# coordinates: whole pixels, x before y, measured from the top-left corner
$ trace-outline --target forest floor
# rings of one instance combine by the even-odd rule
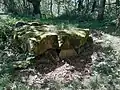
[[[7,44],[9,47],[9,40],[6,40],[5,44],[1,39],[0,43],[0,47],[4,47],[5,48],[0,48],[0,54],[1,58],[0,65],[0,73],[1,79],[0,88],[4,90],[6,86],[7,90],[8,90],[13,87],[13,90],[40,90],[103,90],[120,90],[120,41],[120,36],[114,34],[114,35],[104,32],[98,26],[98,30],[96,29],[90,29],[91,35],[90,35],[93,39],[93,48],[89,47],[85,48],[85,50],[81,55],[80,57],[73,57],[63,61],[62,63],[59,63],[59,66],[56,66],[55,69],[49,72],[44,72],[43,74],[44,69],[38,70],[34,68],[35,67],[20,70],[16,70],[10,74],[10,81],[8,75],[8,74],[11,70],[8,63],[13,61],[15,59],[23,59],[23,53],[22,55],[16,54],[18,55],[13,55],[11,48],[7,47]],[[47,67],[47,69],[51,69],[55,65],[52,65],[48,67],[46,65],[45,68]],[[7,69],[10,71],[5,72],[6,70]],[[6,38],[9,38],[9,34],[8,37]]]
[[[109,62],[109,56],[106,57],[106,53],[110,52],[110,56],[114,54],[114,57],[117,57],[116,53],[117,54],[119,55],[120,51],[120,37],[113,36],[99,31],[92,31],[91,34],[92,37],[94,42],[93,50],[90,49],[90,47],[85,50],[83,57],[85,58],[81,58],[83,53],[82,53],[80,57],[74,57],[69,59],[69,62],[67,62],[67,60],[57,67],[53,70],[49,72],[46,73],[44,70],[41,70],[41,72],[39,72],[37,70],[33,69],[29,69],[18,71],[17,70],[17,74],[19,73],[20,76],[18,77],[22,77],[22,81],[27,83],[31,86],[42,88],[46,90],[48,89],[53,90],[60,90],[62,89],[60,88],[63,87],[65,88],[61,90],[63,90],[82,90],[80,89],[87,90],[91,90],[95,88],[96,88],[96,90],[100,89],[101,90],[100,88],[102,88],[106,90],[104,86],[102,87],[100,87],[96,85],[94,86],[95,83],[93,83],[93,87],[90,86],[91,80],[93,77],[95,73],[100,73],[96,75],[99,76],[99,74],[105,74],[109,77],[110,74],[111,76],[112,71],[110,70],[112,66],[112,65],[110,63],[115,62],[114,61],[118,63],[116,60],[111,60]],[[52,66],[50,67],[49,68],[47,64],[46,67],[49,71],[50,70]],[[96,78],[97,79],[92,81],[97,83],[100,80],[96,81],[98,79]],[[112,52],[113,49],[116,52],[114,53]],[[120,88],[119,84],[116,88]],[[90,56],[85,56],[85,55],[89,55]],[[41,74],[42,71],[44,74]],[[91,55],[91,52],[92,53],[94,54]],[[111,57],[114,59],[113,56]],[[107,57],[108,61],[106,59]],[[113,66],[116,67],[118,66]],[[110,89],[113,90],[115,89]],[[90,54],[88,54],[89,52]],[[114,64],[116,63],[112,63]],[[111,66],[109,66],[110,64]],[[89,89],[88,87],[89,85]],[[94,68],[96,69],[93,69]],[[40,71],[40,68],[39,70]],[[97,70],[98,69],[100,70]]]

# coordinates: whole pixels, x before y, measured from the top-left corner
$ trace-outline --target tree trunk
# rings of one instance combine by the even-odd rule
[[[120,16],[119,12],[120,14],[119,9],[119,0],[116,0],[116,12],[117,18],[116,27],[119,31],[120,27]]]
[[[108,0],[109,8],[110,10],[111,8],[111,0]]]
[[[99,20],[103,20],[104,19],[103,15],[104,16],[105,4],[106,0],[99,0],[99,6],[98,15],[97,19]]]
[[[92,7],[91,13],[92,12],[94,12],[96,5],[96,0],[94,0]]]
[[[89,0],[86,1],[85,10],[85,15],[87,15],[89,11]]]
[[[27,9],[27,5],[26,0],[23,0],[23,13],[26,13],[28,16],[30,11]]]
[[[116,0],[116,14],[118,18],[119,15],[119,0]]]
[[[117,18],[116,27],[119,31],[120,28],[120,14],[118,14]]]
[[[77,15],[77,11],[76,13],[77,9],[77,0],[75,0],[75,15]]]
[[[53,5],[53,0],[51,0],[50,5],[50,9],[51,15],[53,18],[53,9],[52,11]]]
[[[26,4],[25,0],[23,0],[23,5],[25,8]]]
[[[58,6],[57,4],[58,12],[58,17],[60,13],[60,1],[58,0]]]
[[[116,0],[116,6],[119,6],[119,0]]]
[[[33,16],[38,15],[40,15],[40,19],[42,17],[41,14],[40,8],[40,4],[41,0],[26,0],[31,3],[32,3],[33,7]]]
[[[83,5],[83,0],[78,0],[78,11],[82,11],[80,10],[84,8]]]
[[[17,14],[17,11],[15,9],[15,5],[16,5],[14,1],[15,0],[3,0],[4,2],[5,7],[6,7],[8,12],[10,12],[14,14]]]
[[[40,14],[41,15],[39,7],[40,5],[39,1],[38,3],[36,2],[31,4],[33,4],[34,11],[33,9],[33,14],[35,15]]]
[[[77,0],[75,0],[75,10],[77,7]]]

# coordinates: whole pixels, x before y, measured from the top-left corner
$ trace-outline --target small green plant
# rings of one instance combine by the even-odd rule
[[[93,88],[95,89],[93,90],[100,90],[98,89],[102,88],[105,90],[109,90],[107,89],[112,90],[119,90],[120,88],[120,82],[119,77],[120,79],[119,71],[120,67],[119,63],[120,64],[119,62],[120,58],[119,59],[120,53],[118,53],[111,48],[109,47],[105,48],[104,49],[104,54],[102,58],[98,58],[101,60],[96,60],[93,66],[94,75],[92,76],[99,76],[99,78],[93,79],[92,80],[90,83],[92,83],[89,85]]]

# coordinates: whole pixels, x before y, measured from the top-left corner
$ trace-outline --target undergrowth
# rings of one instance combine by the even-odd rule
[[[78,81],[73,81],[71,84],[67,85],[61,85],[55,82],[50,83],[49,82],[48,87],[52,89],[45,88],[47,89],[45,90],[102,90],[100,89],[107,90],[119,90],[120,88],[120,53],[115,51],[108,47],[109,48],[104,48],[104,51],[102,52],[102,56],[96,59],[98,60],[94,61],[93,62],[92,71],[93,71],[92,75],[89,80],[81,82],[82,81],[76,80]],[[20,53],[16,51],[14,51],[11,43],[12,43],[13,31],[13,26],[15,23],[16,22],[20,20],[30,20],[25,18],[21,19],[22,18],[17,19],[12,17],[7,18],[6,20],[0,19],[0,57],[0,90],[8,90],[12,88],[12,90],[43,90],[36,88],[27,86],[27,85],[21,82],[17,81],[14,80],[14,74],[15,70],[13,66],[13,63],[16,61],[23,61],[30,57],[25,53]],[[64,21],[66,22],[61,21],[61,24],[58,24],[58,28],[67,28],[70,26],[67,24],[73,25],[68,21]],[[46,23],[50,23],[54,24],[59,21],[42,20],[39,22]],[[104,26],[104,24],[97,24],[96,22],[96,28],[99,26]],[[85,25],[80,24],[84,27],[87,25]],[[88,25],[88,27],[92,27],[90,26]],[[91,25],[93,24],[88,23]],[[31,20],[32,22],[32,19]]]

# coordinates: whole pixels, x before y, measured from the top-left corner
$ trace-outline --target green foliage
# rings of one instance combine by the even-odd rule
[[[5,90],[5,87],[9,87],[11,85],[9,84],[13,82],[10,80],[11,76],[7,74],[3,74],[5,75],[0,76],[0,90]]]
[[[22,68],[26,68],[26,67],[29,63],[30,59],[31,60],[28,55],[29,54],[23,53],[25,54],[21,53],[21,54],[16,51],[12,45],[13,31],[13,26],[18,19],[10,17],[8,17],[8,18],[4,20],[5,19],[0,19],[0,90],[3,90],[11,88],[11,85],[13,85],[14,78],[13,78],[15,71],[16,67],[14,67],[14,66],[17,61],[21,61],[23,63],[19,63],[18,67],[19,66],[22,65],[21,69]],[[23,62],[25,60],[28,62]],[[26,90],[25,88],[24,90]]]
[[[95,77],[96,75],[96,80],[92,80],[92,84],[91,83],[92,87],[96,88],[95,87],[97,86],[99,90],[101,87],[105,89],[105,90],[108,89],[112,88],[112,90],[119,90],[120,86],[120,85],[119,81],[120,82],[119,78],[120,78],[119,72],[120,66],[120,60],[119,62],[120,58],[120,53],[118,53],[109,47],[105,48],[104,47],[104,51],[103,58],[98,58],[98,60],[94,62],[93,68],[94,74]],[[92,85],[94,85],[95,83],[95,86]]]

